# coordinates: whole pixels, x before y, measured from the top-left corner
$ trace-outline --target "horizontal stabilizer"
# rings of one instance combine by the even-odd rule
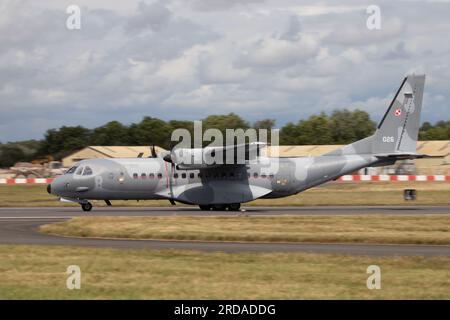
[[[394,158],[398,160],[405,159],[412,159],[431,158],[444,158],[445,156],[446,155],[431,156],[431,155],[412,153],[390,153],[392,154],[386,153],[382,153],[378,154],[373,155],[378,158]]]

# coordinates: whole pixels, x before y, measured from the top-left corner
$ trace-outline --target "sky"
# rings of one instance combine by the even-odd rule
[[[336,109],[361,109],[367,111],[375,121],[381,118],[404,77],[409,73],[427,74],[422,121],[450,120],[450,1],[366,1],[224,0],[109,1],[103,0],[0,0],[0,142],[43,138],[46,130],[64,125],[82,125],[91,129],[116,119],[126,124],[140,121],[145,115],[164,119],[197,120],[212,114],[237,113],[249,122],[266,118],[276,119],[277,127],[323,111],[329,113]],[[81,13],[81,29],[67,29],[67,6],[78,5]],[[366,24],[371,15],[366,10],[371,4],[380,7],[380,29],[369,30]]]

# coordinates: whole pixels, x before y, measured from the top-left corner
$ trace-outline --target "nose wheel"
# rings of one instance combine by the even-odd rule
[[[85,203],[82,203],[81,206],[83,211],[87,212],[91,211],[93,206],[91,206],[93,205],[89,202]]]

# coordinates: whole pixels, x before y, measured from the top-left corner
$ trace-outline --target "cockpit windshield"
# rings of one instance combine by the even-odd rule
[[[93,173],[92,169],[88,166],[86,166],[83,172],[83,176],[92,175]]]
[[[72,167],[68,170],[67,170],[65,174],[73,174],[77,168],[77,166],[74,166]]]

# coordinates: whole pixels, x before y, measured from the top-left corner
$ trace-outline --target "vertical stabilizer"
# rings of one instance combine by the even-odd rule
[[[376,132],[372,137],[372,153],[378,154],[381,153],[416,153],[416,146],[420,124],[420,119],[422,104],[425,79],[425,75],[411,75],[406,77],[390,105],[387,111],[379,124]]]
[[[425,75],[410,75],[405,78],[379,124],[375,133],[371,136],[333,151],[326,155],[364,154],[387,155],[415,154],[419,130],[425,79]]]

